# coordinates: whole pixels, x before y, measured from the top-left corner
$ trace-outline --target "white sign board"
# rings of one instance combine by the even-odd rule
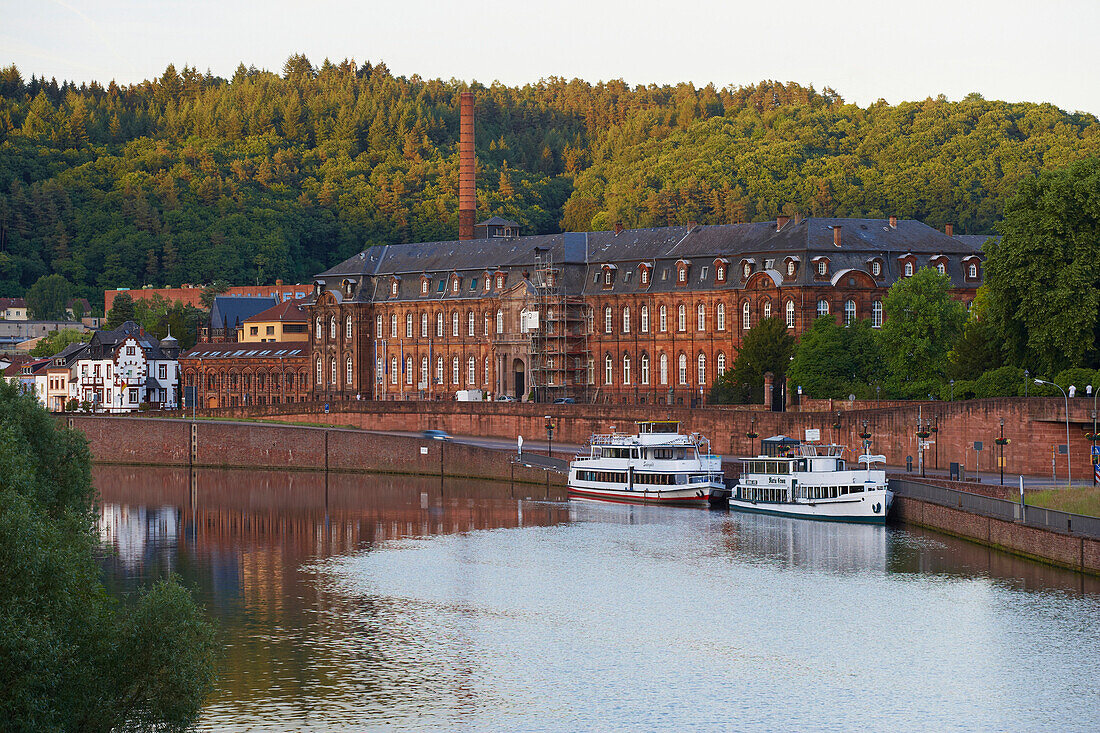
[[[805,440],[808,442],[815,442],[820,441],[820,429],[805,429]]]
[[[427,455],[428,453],[428,448],[423,446],[421,447],[420,448],[420,454],[423,455]]]

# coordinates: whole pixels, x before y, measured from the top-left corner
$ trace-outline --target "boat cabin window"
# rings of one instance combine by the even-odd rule
[[[652,455],[653,459],[662,460],[684,460],[686,456],[686,449],[682,448],[656,448],[652,450]]]
[[[674,434],[678,433],[679,425],[679,421],[662,421],[658,422],[638,422],[640,434]]]
[[[612,448],[606,447],[602,449],[601,457],[606,458],[630,458],[632,449],[628,448],[610,447]],[[636,448],[635,450],[635,458],[636,456]]]
[[[745,461],[745,469],[747,473],[766,474],[774,474],[785,475],[790,473],[791,465],[791,461],[777,461],[771,460],[767,461],[761,460]]]

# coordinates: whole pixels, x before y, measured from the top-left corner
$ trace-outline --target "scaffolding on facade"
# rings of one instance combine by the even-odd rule
[[[583,298],[567,295],[563,288],[562,268],[556,267],[550,250],[535,249],[535,274],[531,281],[534,291],[534,303],[528,309],[524,329],[529,334],[531,363],[531,387],[536,401],[547,402],[566,397],[586,402],[589,396],[590,366],[588,307]]]

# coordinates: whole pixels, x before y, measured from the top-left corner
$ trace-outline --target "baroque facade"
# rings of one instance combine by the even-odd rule
[[[516,236],[513,223],[482,222],[477,240],[375,246],[318,275],[305,305],[310,318],[310,369],[314,399],[453,399],[458,390],[479,389],[495,396],[545,400],[568,396],[580,401],[690,404],[704,397],[720,374],[730,367],[745,334],[764,317],[781,317],[794,334],[801,334],[818,316],[829,315],[844,323],[867,318],[875,328],[883,323],[882,301],[891,284],[928,266],[950,276],[954,297],[969,303],[982,280],[981,238],[955,237],[913,220],[780,217],[772,222],[527,236]]]

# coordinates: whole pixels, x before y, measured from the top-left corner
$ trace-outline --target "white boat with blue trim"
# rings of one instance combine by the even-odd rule
[[[679,421],[655,421],[638,422],[638,433],[634,435],[615,432],[590,436],[586,455],[579,455],[569,463],[568,494],[574,498],[626,503],[647,503],[707,507],[712,493],[726,490],[721,456],[710,453],[710,441],[696,433],[685,435],[679,433]]]
[[[757,457],[742,459],[742,472],[729,500],[729,507],[734,510],[813,519],[884,524],[894,499],[885,475],[885,456],[866,454],[858,456],[856,466],[850,467],[845,460],[846,446],[806,443],[779,436],[764,442],[764,452]]]

